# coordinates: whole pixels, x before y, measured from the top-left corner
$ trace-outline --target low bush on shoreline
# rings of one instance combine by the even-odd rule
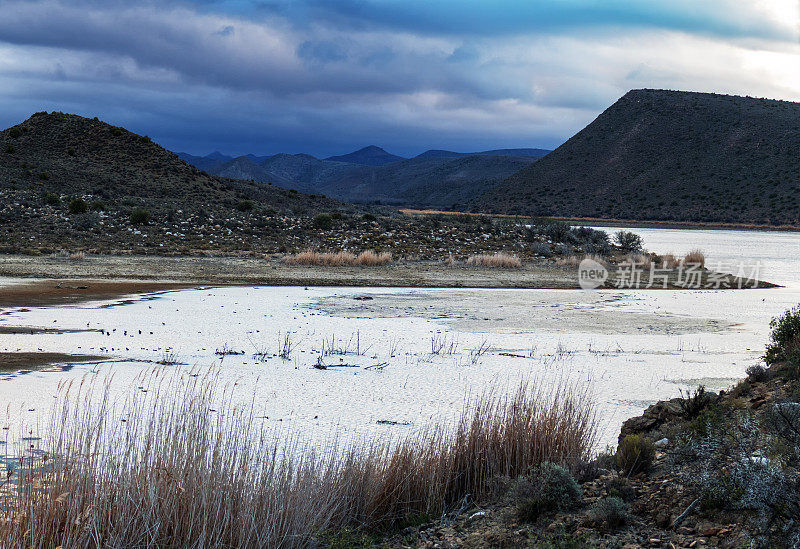
[[[357,255],[347,251],[331,252],[318,252],[311,250],[306,251],[286,257],[285,262],[291,265],[322,266],[379,266],[391,264],[393,261],[392,253],[384,252],[379,253],[371,250],[364,251]]]
[[[214,374],[165,377],[164,370],[156,370],[146,379],[133,383],[149,390],[118,404],[111,401],[107,392],[91,397],[92,383],[70,386],[52,418],[50,435],[45,442],[47,469],[31,468],[4,500],[6,520],[0,521],[0,545],[7,547],[67,547],[134,546],[309,547],[322,537],[349,531],[378,531],[407,524],[413,517],[438,516],[457,508],[467,494],[476,499],[488,493],[496,477],[514,478],[548,461],[557,464],[588,458],[596,437],[594,408],[586,393],[564,385],[547,394],[524,382],[515,394],[505,397],[484,396],[468,405],[454,427],[432,426],[401,442],[366,441],[347,448],[311,449],[256,427],[252,410],[231,404],[226,391],[216,394]]]
[[[691,251],[685,255],[683,261],[684,265],[695,265],[704,268],[706,260],[705,257],[704,252],[698,249],[696,249]]]

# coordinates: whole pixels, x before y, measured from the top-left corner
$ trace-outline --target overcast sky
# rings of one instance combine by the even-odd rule
[[[343,153],[372,143],[397,154],[411,155],[432,147],[463,151],[511,147],[555,148],[630,89],[645,87],[703,91],[800,100],[799,0],[292,0],[230,1],[0,0],[0,126],[8,127],[41,110],[56,110],[94,116],[149,136],[171,150],[205,154],[217,149],[228,154],[306,152],[322,156]]]

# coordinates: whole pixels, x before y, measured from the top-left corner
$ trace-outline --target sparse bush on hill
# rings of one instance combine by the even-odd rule
[[[10,137],[15,139],[20,137],[22,134],[22,132],[19,127],[14,127],[9,130],[9,133]]]
[[[242,200],[237,204],[236,209],[241,212],[253,211],[254,203],[250,200]]]
[[[96,211],[104,211],[106,208],[105,204],[101,201],[96,200],[91,203],[90,208],[91,210]]]
[[[330,230],[333,226],[333,217],[329,214],[322,213],[315,216],[313,220],[313,226],[318,229],[323,230]]]
[[[75,214],[81,214],[86,212],[88,208],[86,202],[80,198],[76,198],[69,202],[68,208],[70,213]]]
[[[45,203],[51,206],[57,206],[61,201],[60,197],[56,194],[51,192],[46,192],[43,197]]]
[[[564,467],[551,463],[544,463],[531,470],[530,474],[517,478],[511,490],[511,497],[517,511],[517,515],[520,520],[531,522],[535,521],[542,513],[573,508],[580,503],[582,496],[582,490],[570,472]]]
[[[628,506],[620,497],[611,496],[597,501],[591,508],[588,515],[590,520],[600,526],[601,529],[610,532],[618,529],[626,524],[630,518],[628,510]]]
[[[5,146],[5,153],[7,154],[11,154],[15,153],[15,148],[13,145],[9,144]]]
[[[140,208],[136,208],[131,212],[130,217],[130,222],[135,225],[147,224],[150,219],[150,214],[147,210]]]

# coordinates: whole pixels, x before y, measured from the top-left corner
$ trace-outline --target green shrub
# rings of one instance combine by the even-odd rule
[[[150,143],[151,141],[151,139],[147,136],[143,136],[139,137],[139,142],[142,143]]]
[[[46,204],[53,206],[57,206],[60,202],[60,198],[57,194],[50,192],[46,192],[43,198]]]
[[[67,154],[70,156],[74,157],[76,154],[76,152],[74,148],[71,147],[67,149]]]
[[[5,153],[8,154],[12,154],[15,152],[15,148],[13,145],[9,144],[5,146]]]
[[[21,136],[22,132],[20,128],[16,127],[14,127],[9,130],[9,136],[15,139]]]
[[[43,171],[39,173],[38,178],[43,181],[49,180],[49,174],[45,171]]]
[[[245,212],[253,210],[254,204],[251,200],[242,200],[237,204],[236,209],[241,212]]]
[[[111,132],[112,136],[113,136],[117,137],[122,135],[123,132],[121,128],[117,127],[112,127]]]
[[[616,462],[618,467],[624,474],[629,475],[639,473],[649,469],[655,457],[655,447],[652,441],[640,435],[627,435],[619,445],[616,454]]]
[[[333,226],[333,219],[331,215],[322,213],[314,217],[313,222],[313,226],[318,229],[323,230],[330,230]]]
[[[714,401],[715,393],[707,393],[704,386],[700,385],[693,393],[689,392],[685,395],[683,399],[679,401],[680,408],[684,416],[689,419],[695,419]]]
[[[367,213],[362,216],[362,220],[365,221],[376,221],[377,219],[375,215],[368,213]]]
[[[70,213],[75,214],[82,214],[86,212],[88,208],[85,201],[79,198],[74,198],[69,204],[68,208]]]
[[[147,210],[140,208],[136,208],[131,212],[130,216],[130,220],[132,224],[137,225],[144,224],[148,223],[150,218],[150,214]]]
[[[629,519],[628,506],[621,498],[612,496],[597,501],[591,508],[589,512],[589,517],[591,521],[601,526],[601,528],[607,531],[613,531],[625,525]]]
[[[771,342],[768,346],[765,354],[764,359],[768,365],[783,361],[788,360],[798,353],[798,349],[800,349],[800,306],[796,306],[786,311],[780,316],[773,319],[770,324],[771,332],[770,338]]]
[[[105,205],[102,201],[96,200],[90,204],[90,209],[93,211],[103,211],[106,209]]]
[[[582,490],[570,472],[563,467],[550,463],[544,463],[531,471],[527,477],[521,477],[516,480],[511,491],[511,496],[519,519],[530,522],[535,521],[542,513],[573,508],[580,503],[582,496]]]
[[[609,498],[610,497],[615,497],[620,499],[625,502],[629,502],[634,500],[636,496],[635,490],[631,485],[626,478],[615,476],[605,483]]]
[[[634,233],[626,231],[620,231],[615,234],[615,240],[622,250],[629,253],[640,253],[643,249],[643,243],[641,237]]]

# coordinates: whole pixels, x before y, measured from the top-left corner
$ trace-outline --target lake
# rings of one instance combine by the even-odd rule
[[[762,278],[786,287],[766,290],[621,291],[255,287],[231,287],[178,291],[70,306],[12,310],[1,317],[0,324],[79,330],[64,334],[0,335],[0,351],[37,351],[100,354],[112,357],[113,361],[8,374],[0,377],[0,399],[9,405],[5,420],[10,438],[22,432],[42,432],[61,383],[95,375],[105,379],[112,374],[111,395],[123,397],[141,390],[141,375],[161,367],[187,375],[212,367],[236,404],[253,407],[257,421],[317,442],[375,436],[389,438],[403,436],[434,421],[448,421],[460,413],[466,399],[488,390],[501,393],[515,388],[522,378],[541,384],[570,383],[590,389],[598,404],[603,444],[614,443],[621,423],[657,400],[674,397],[701,384],[713,390],[725,389],[743,376],[747,367],[758,362],[769,334],[769,319],[800,302],[800,237],[796,233],[654,229],[629,229],[641,235],[649,251],[682,254],[694,248],[704,249],[709,267],[760,264]],[[157,366],[159,361],[186,365]]]

